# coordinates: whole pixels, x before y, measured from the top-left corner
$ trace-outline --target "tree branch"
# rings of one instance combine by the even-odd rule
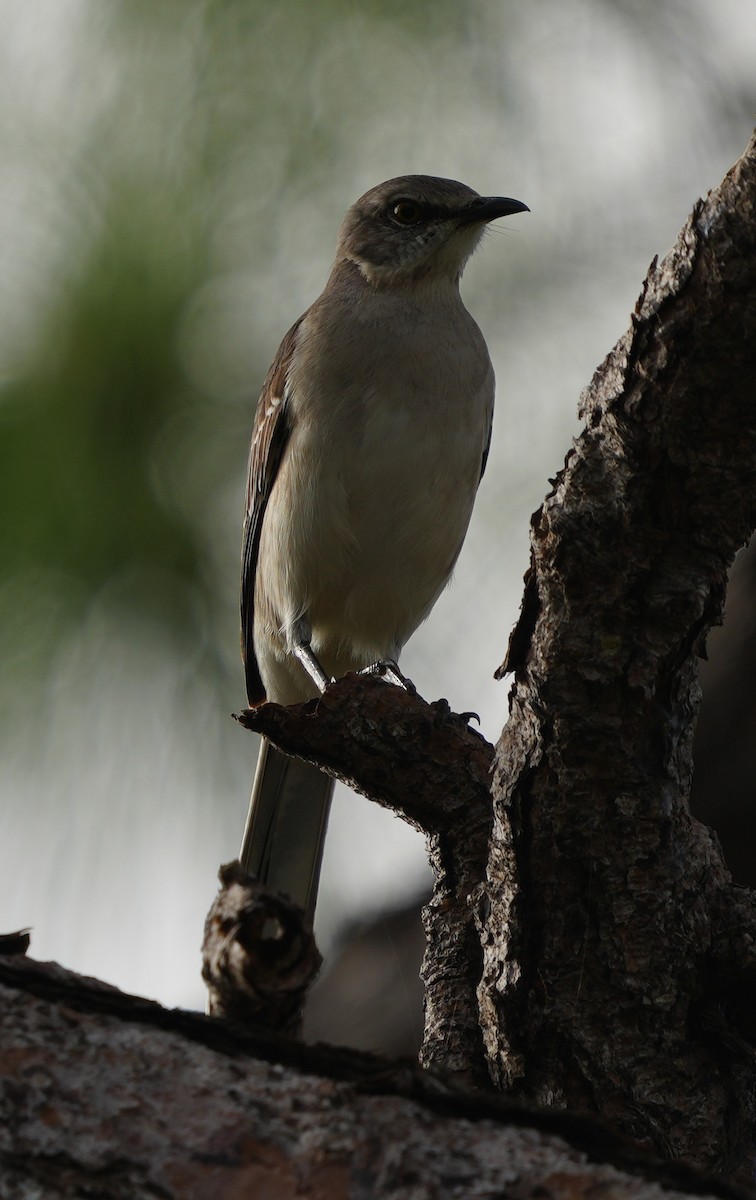
[[[321,766],[328,774],[400,816],[423,833],[436,833],[465,826],[472,815],[474,821],[490,817],[490,775],[494,748],[443,700],[429,704],[413,690],[405,690],[371,675],[350,674],[332,683],[319,699],[287,707],[268,702],[235,715],[245,728],[264,735],[280,749]]]
[[[566,1194],[623,1200],[679,1200],[693,1195],[748,1200],[740,1189],[683,1168],[655,1162],[607,1130],[569,1115],[531,1112],[498,1099],[469,1096],[408,1064],[397,1065],[351,1051],[305,1046],[271,1034],[180,1011],[175,1012],[47,964],[3,956],[0,963],[0,1189],[2,1196],[43,1196],[48,1200],[95,1195],[102,1200],[139,1196],[183,1200],[233,1195],[324,1200],[360,1194],[408,1200],[421,1194],[460,1200],[510,1193],[519,1200]]]

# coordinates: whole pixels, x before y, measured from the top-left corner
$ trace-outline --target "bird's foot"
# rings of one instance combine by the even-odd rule
[[[436,721],[440,724],[449,723],[467,726],[473,719],[480,725],[480,718],[479,714],[473,711],[468,711],[460,713],[454,712],[446,699],[442,698],[432,702],[430,706],[434,711]]]
[[[398,665],[394,660],[387,659],[378,661],[362,669],[358,674],[375,675],[401,688],[412,695],[417,695],[415,684],[400,672]]]

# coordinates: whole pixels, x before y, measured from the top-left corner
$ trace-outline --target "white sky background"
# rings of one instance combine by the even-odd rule
[[[289,28],[279,5],[265,30],[270,44],[285,47],[299,90],[288,115],[276,95],[276,123],[259,122],[258,142],[230,157],[218,206],[212,274],[188,303],[176,344],[186,375],[210,397],[255,396],[262,379],[248,380],[251,343],[270,360],[282,335],[324,284],[339,220],[348,203],[379,180],[410,171],[447,175],[487,193],[520,197],[533,212],[497,222],[467,270],[462,293],[488,339],[499,383],[494,444],[470,533],[450,588],[405,651],[402,666],[427,699],[445,695],[455,709],[479,711],[485,735],[495,740],[506,717],[507,688],[492,681],[517,613],[528,555],[528,523],[576,434],[578,393],[626,325],[650,259],[667,251],[696,198],[715,185],[747,143],[756,106],[756,26],[751,5],[732,0],[657,3],[668,32],[663,50],[648,44],[642,4],[562,0],[515,7],[487,0],[469,5],[448,35],[436,24],[425,55],[400,30],[353,9],[313,41]],[[238,693],[219,700],[155,628],[123,624],[128,582],[118,578],[93,599],[85,622],[61,645],[54,680],[33,720],[16,697],[2,698],[10,717],[0,765],[0,929],[33,925],[33,953],[172,1004],[202,1007],[198,949],[218,867],[237,853],[255,755],[253,740],[225,717],[243,702],[240,668]],[[60,262],[82,245],[98,216],[96,172],[83,180],[71,169],[79,149],[118,91],[117,62],[109,56],[108,2],[95,0],[0,0],[0,285],[0,370],[7,376],[45,306],[54,303]],[[326,854],[319,921],[324,945],[342,922],[367,909],[395,906],[425,880],[423,841],[393,817],[345,792],[337,798]],[[208,569],[230,598],[220,654],[236,656],[235,601],[242,477],[205,491],[201,475],[188,498],[176,484],[184,437],[188,451],[202,429],[187,429],[155,447],[156,486],[206,528]],[[147,91],[113,130],[125,159],[136,143],[135,171],[165,152]],[[280,178],[307,122],[326,125],[337,149],[308,170],[280,201]],[[154,66],[181,111],[193,46]],[[29,582],[10,583],[22,605]],[[235,104],[233,76],[225,103]]]

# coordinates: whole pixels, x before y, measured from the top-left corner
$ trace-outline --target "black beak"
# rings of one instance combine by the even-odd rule
[[[478,197],[471,204],[456,214],[456,220],[458,224],[464,224],[488,222],[501,217],[517,213],[531,211],[527,205],[517,200],[505,197]]]

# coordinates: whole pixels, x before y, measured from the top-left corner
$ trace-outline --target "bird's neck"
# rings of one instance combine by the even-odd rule
[[[403,300],[414,305],[431,303],[447,305],[460,304],[459,283],[462,269],[455,274],[444,271],[418,271],[414,273],[405,270],[390,271],[384,268],[374,270],[343,256],[335,261],[326,290],[336,289],[357,302],[369,296],[382,295],[397,303]]]

